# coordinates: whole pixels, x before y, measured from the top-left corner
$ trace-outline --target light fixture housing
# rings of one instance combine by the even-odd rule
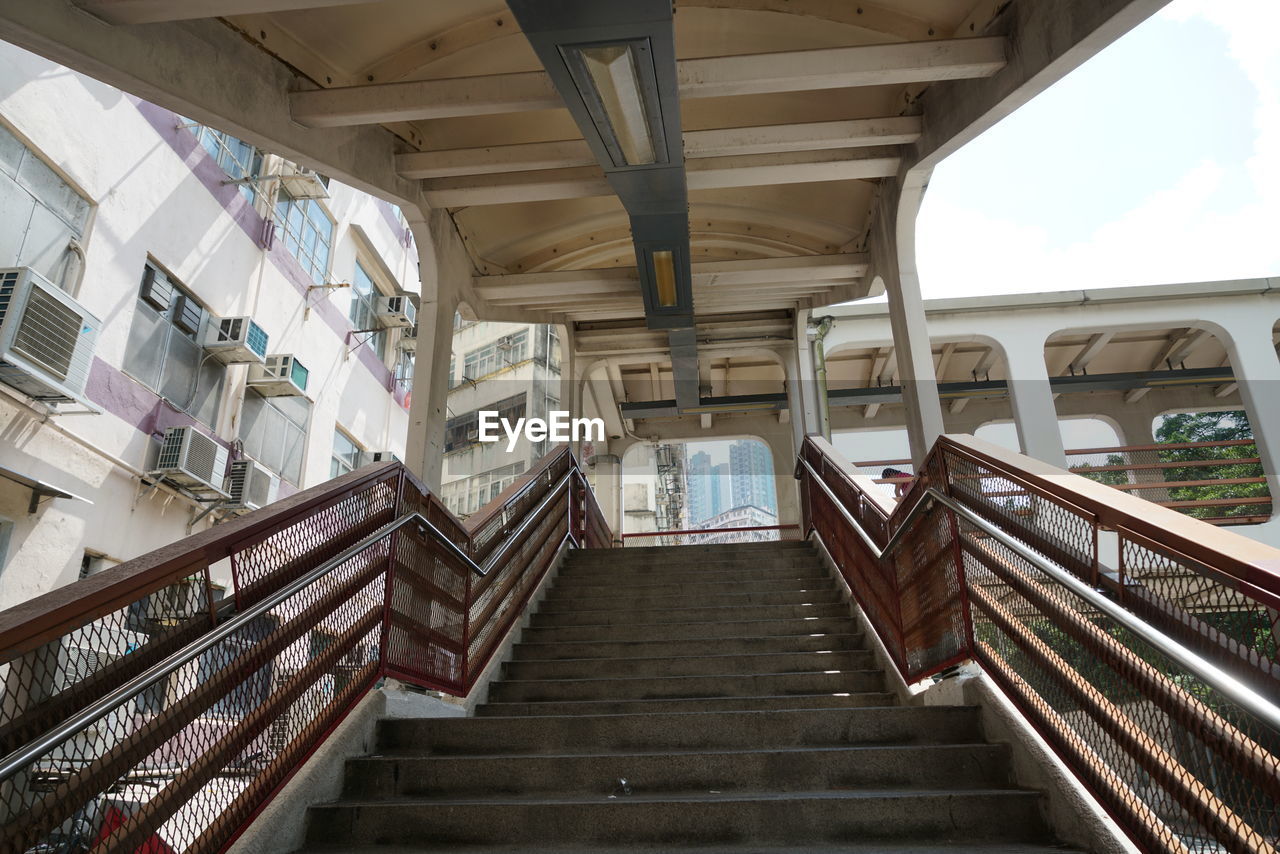
[[[640,38],[558,46],[561,56],[614,168],[642,167],[668,164],[669,160],[651,41],[646,37]]]
[[[672,329],[692,326],[693,305],[689,263],[686,246],[679,243],[667,242],[648,244],[636,241],[637,263],[649,329]]]

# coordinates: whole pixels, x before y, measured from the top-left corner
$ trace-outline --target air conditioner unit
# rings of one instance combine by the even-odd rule
[[[403,352],[409,354],[416,354],[416,349],[418,328],[416,324],[403,332],[398,342],[399,349]]]
[[[389,451],[362,451],[360,455],[359,462],[359,466],[368,465],[374,463],[397,462],[401,461],[399,457],[394,453]]]
[[[375,319],[381,326],[389,328],[412,328],[416,321],[416,309],[409,295],[399,295],[397,296],[382,296],[377,298],[375,309]]]
[[[323,178],[313,170],[287,162],[282,165],[279,177],[281,186],[290,197],[297,200],[314,199],[318,200],[330,198]]]
[[[228,449],[191,426],[169,427],[165,433],[155,468],[150,474],[189,488],[197,492],[212,492],[225,499],[226,495],[222,488],[228,460]]]
[[[225,364],[262,363],[266,357],[269,335],[249,317],[234,317],[222,318],[210,317],[205,331],[203,345],[214,357]]]
[[[49,403],[77,402],[88,406],[85,390],[101,323],[69,295],[32,269],[24,267],[0,269],[0,381],[37,400]]]
[[[258,509],[275,501],[278,495],[279,477],[253,460],[233,460],[225,484],[225,490],[230,496],[230,502],[225,508],[246,512]]]
[[[300,396],[305,394],[310,371],[291,354],[274,354],[266,356],[263,365],[251,365],[248,386],[264,396]]]

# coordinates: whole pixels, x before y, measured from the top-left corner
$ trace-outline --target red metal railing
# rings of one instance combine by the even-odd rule
[[[1271,497],[1253,439],[1089,448],[1066,451],[1068,469],[1072,472],[1215,525],[1254,524],[1269,521],[1272,511]],[[878,475],[887,467],[905,472],[903,477],[876,477],[877,484],[897,484],[908,480],[913,469],[911,461],[906,459],[859,461],[855,466]]]
[[[1145,852],[1275,852],[1280,831],[1280,658],[1280,553],[1182,514],[966,436],[945,436],[935,443],[909,493],[897,505],[820,438],[806,440],[798,469],[806,523],[823,541],[901,673],[911,682],[971,657],[983,667]]]
[[[0,852],[214,852],[224,850],[364,694],[386,675],[458,695],[468,694],[563,545],[610,546],[609,530],[572,456],[563,448],[544,457],[528,475],[463,524],[399,464],[369,467],[0,613]],[[217,567],[234,579],[231,595],[221,599],[211,581]]]

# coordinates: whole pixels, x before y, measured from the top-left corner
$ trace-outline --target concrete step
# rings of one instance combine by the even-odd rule
[[[983,744],[962,745],[833,747],[735,751],[634,752],[588,755],[445,757],[366,757],[347,762],[343,797],[358,800],[405,798],[522,795],[580,796],[621,794],[619,778],[627,779],[632,794],[719,792],[794,792],[855,788],[992,789],[1009,787],[1008,752],[1004,746]]]
[[[838,634],[856,630],[857,623],[848,614],[836,617],[822,617],[786,618],[703,620],[691,622],[662,624],[658,631],[653,626],[630,623],[611,625],[567,626],[531,626],[523,631],[521,639],[528,642],[628,642],[632,641],[712,639],[742,636],[792,636],[805,633]]]
[[[824,566],[768,568],[754,566],[750,568],[679,570],[657,569],[641,572],[610,573],[606,572],[578,573],[565,569],[558,574],[555,584],[559,588],[573,590],[590,587],[605,587],[611,590],[622,588],[626,589],[662,585],[712,584],[716,585],[798,580],[805,582],[828,582],[833,578]]]
[[[809,652],[827,650],[857,650],[865,648],[865,637],[860,633],[847,632],[839,634],[808,633],[797,635],[727,637],[712,639],[666,640],[646,640],[623,642],[577,642],[553,643],[524,641],[516,647],[515,658],[524,661],[546,661],[585,658],[617,658],[621,659],[697,655],[745,655],[763,653]]]
[[[832,584],[824,589],[793,588],[789,590],[756,592],[735,592],[729,591],[691,595],[682,593],[661,595],[641,594],[623,591],[601,597],[587,597],[568,595],[552,590],[540,605],[539,612],[622,610],[644,610],[681,609],[696,605],[701,608],[730,607],[823,604],[842,602],[842,594]]]
[[[621,611],[616,609],[591,611],[579,609],[560,611],[539,610],[531,619],[530,625],[538,628],[571,626],[640,625],[654,626],[669,623],[705,622],[709,624],[731,618],[738,621],[772,619],[803,619],[807,617],[843,617],[851,620],[849,607],[841,601],[821,604],[768,606],[758,605],[735,607],[695,607]]]
[[[760,542],[721,544],[699,544],[675,546],[630,546],[620,549],[587,549],[577,550],[573,553],[584,559],[597,560],[614,557],[618,555],[653,554],[707,556],[748,553],[763,553],[794,550],[812,552],[815,548],[806,540],[776,540]]]
[[[760,580],[745,580],[737,574],[720,581],[696,581],[673,583],[657,583],[645,582],[628,584],[608,583],[596,585],[579,584],[559,576],[548,594],[548,598],[597,599],[628,595],[642,596],[686,595],[690,597],[719,594],[728,592],[749,593],[783,592],[805,589],[833,589],[836,583],[825,572],[811,574],[809,578],[798,577],[775,578],[771,576]]]
[[[679,676],[662,678],[646,677],[627,677],[520,681],[507,679],[490,687],[489,698],[495,702],[532,702],[562,700],[652,699],[706,697],[775,695],[884,691],[884,676],[880,669],[801,673]]]
[[[866,650],[851,651],[759,653],[747,655],[695,655],[640,658],[587,658],[550,661],[522,660],[517,649],[516,659],[504,665],[504,679],[516,680],[592,679],[622,677],[650,677],[657,678],[701,675],[809,673],[831,670],[872,670],[877,666],[873,654]]]
[[[587,799],[530,798],[369,801],[349,801],[313,808],[308,839],[330,843],[348,840],[392,844],[430,839],[437,844],[495,844],[517,839],[527,843],[552,843],[566,839],[583,843],[702,844],[764,843],[793,845],[857,839],[1031,842],[1046,841],[1038,793],[1013,790],[924,791],[868,790],[796,793],[784,798],[772,793],[699,794],[681,797],[633,795],[610,800],[605,795]]]
[[[477,707],[475,715],[485,717],[652,714],[734,711],[749,711],[864,708],[893,706],[897,704],[897,695],[885,692],[833,693],[751,697],[691,698],[652,700],[566,701],[522,703],[487,703]]]
[[[629,845],[623,848],[607,845],[578,846],[571,843],[548,846],[509,845],[453,846],[420,845],[354,846],[344,843],[337,846],[317,845],[303,849],[299,854],[340,851],[344,854],[459,854],[797,854],[794,846],[764,846],[746,843],[734,846],[688,846],[664,844],[659,847],[643,845]],[[995,843],[988,841],[977,843],[968,842],[912,843],[880,842],[865,844],[806,845],[804,854],[1083,854],[1076,849],[1068,849],[1056,844]]]
[[[977,708],[959,706],[858,708],[533,717],[486,717],[383,720],[379,727],[379,752],[450,754],[590,753],[631,750],[653,752],[684,749],[748,749],[865,744],[940,744],[973,743],[981,740]]]
[[[817,556],[809,553],[790,553],[781,555],[684,557],[654,556],[631,558],[620,556],[604,561],[575,560],[572,556],[567,559],[563,571],[577,577],[642,576],[654,573],[689,574],[708,572],[752,571],[757,570],[777,572],[786,569],[806,569],[821,568],[822,564]]]

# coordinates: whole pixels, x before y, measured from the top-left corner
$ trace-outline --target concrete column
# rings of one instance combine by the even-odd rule
[[[800,512],[798,487],[794,475],[798,446],[793,443],[790,431],[779,430],[769,435],[761,437],[769,447],[773,463],[778,510],[778,524],[795,524],[800,522]]]
[[[414,384],[411,401],[405,463],[432,491],[439,490],[441,483],[450,363],[454,318],[464,289],[469,284],[472,273],[471,266],[447,212],[433,210],[424,218],[416,217],[410,209],[404,209],[419,248],[423,293],[418,318],[418,346],[415,357]]]
[[[1022,453],[1055,466],[1066,468],[1065,454],[1044,356],[1045,335],[1037,330],[1029,330],[1016,339],[1000,341],[1006,357],[1006,371],[1011,405]]]
[[[811,313],[807,310],[798,311],[795,326],[795,344],[785,355],[785,364],[789,412],[794,442],[798,448],[807,433],[816,433],[820,430],[816,393],[816,385],[812,355],[807,334],[808,319]]]
[[[872,268],[884,285],[888,299],[890,321],[903,396],[912,459],[918,466],[944,428],[944,424],[926,319],[915,262],[915,222],[927,175],[914,177],[909,187],[897,181],[887,182],[880,197],[871,237]]]
[[[600,453],[593,458],[593,483],[596,497],[605,518],[614,535],[615,541],[619,542],[622,529],[622,477],[621,456],[613,453]]]
[[[1220,334],[1239,384],[1240,394],[1252,428],[1268,485],[1273,496],[1280,496],[1280,363],[1272,339],[1274,318],[1268,312],[1237,320]]]

